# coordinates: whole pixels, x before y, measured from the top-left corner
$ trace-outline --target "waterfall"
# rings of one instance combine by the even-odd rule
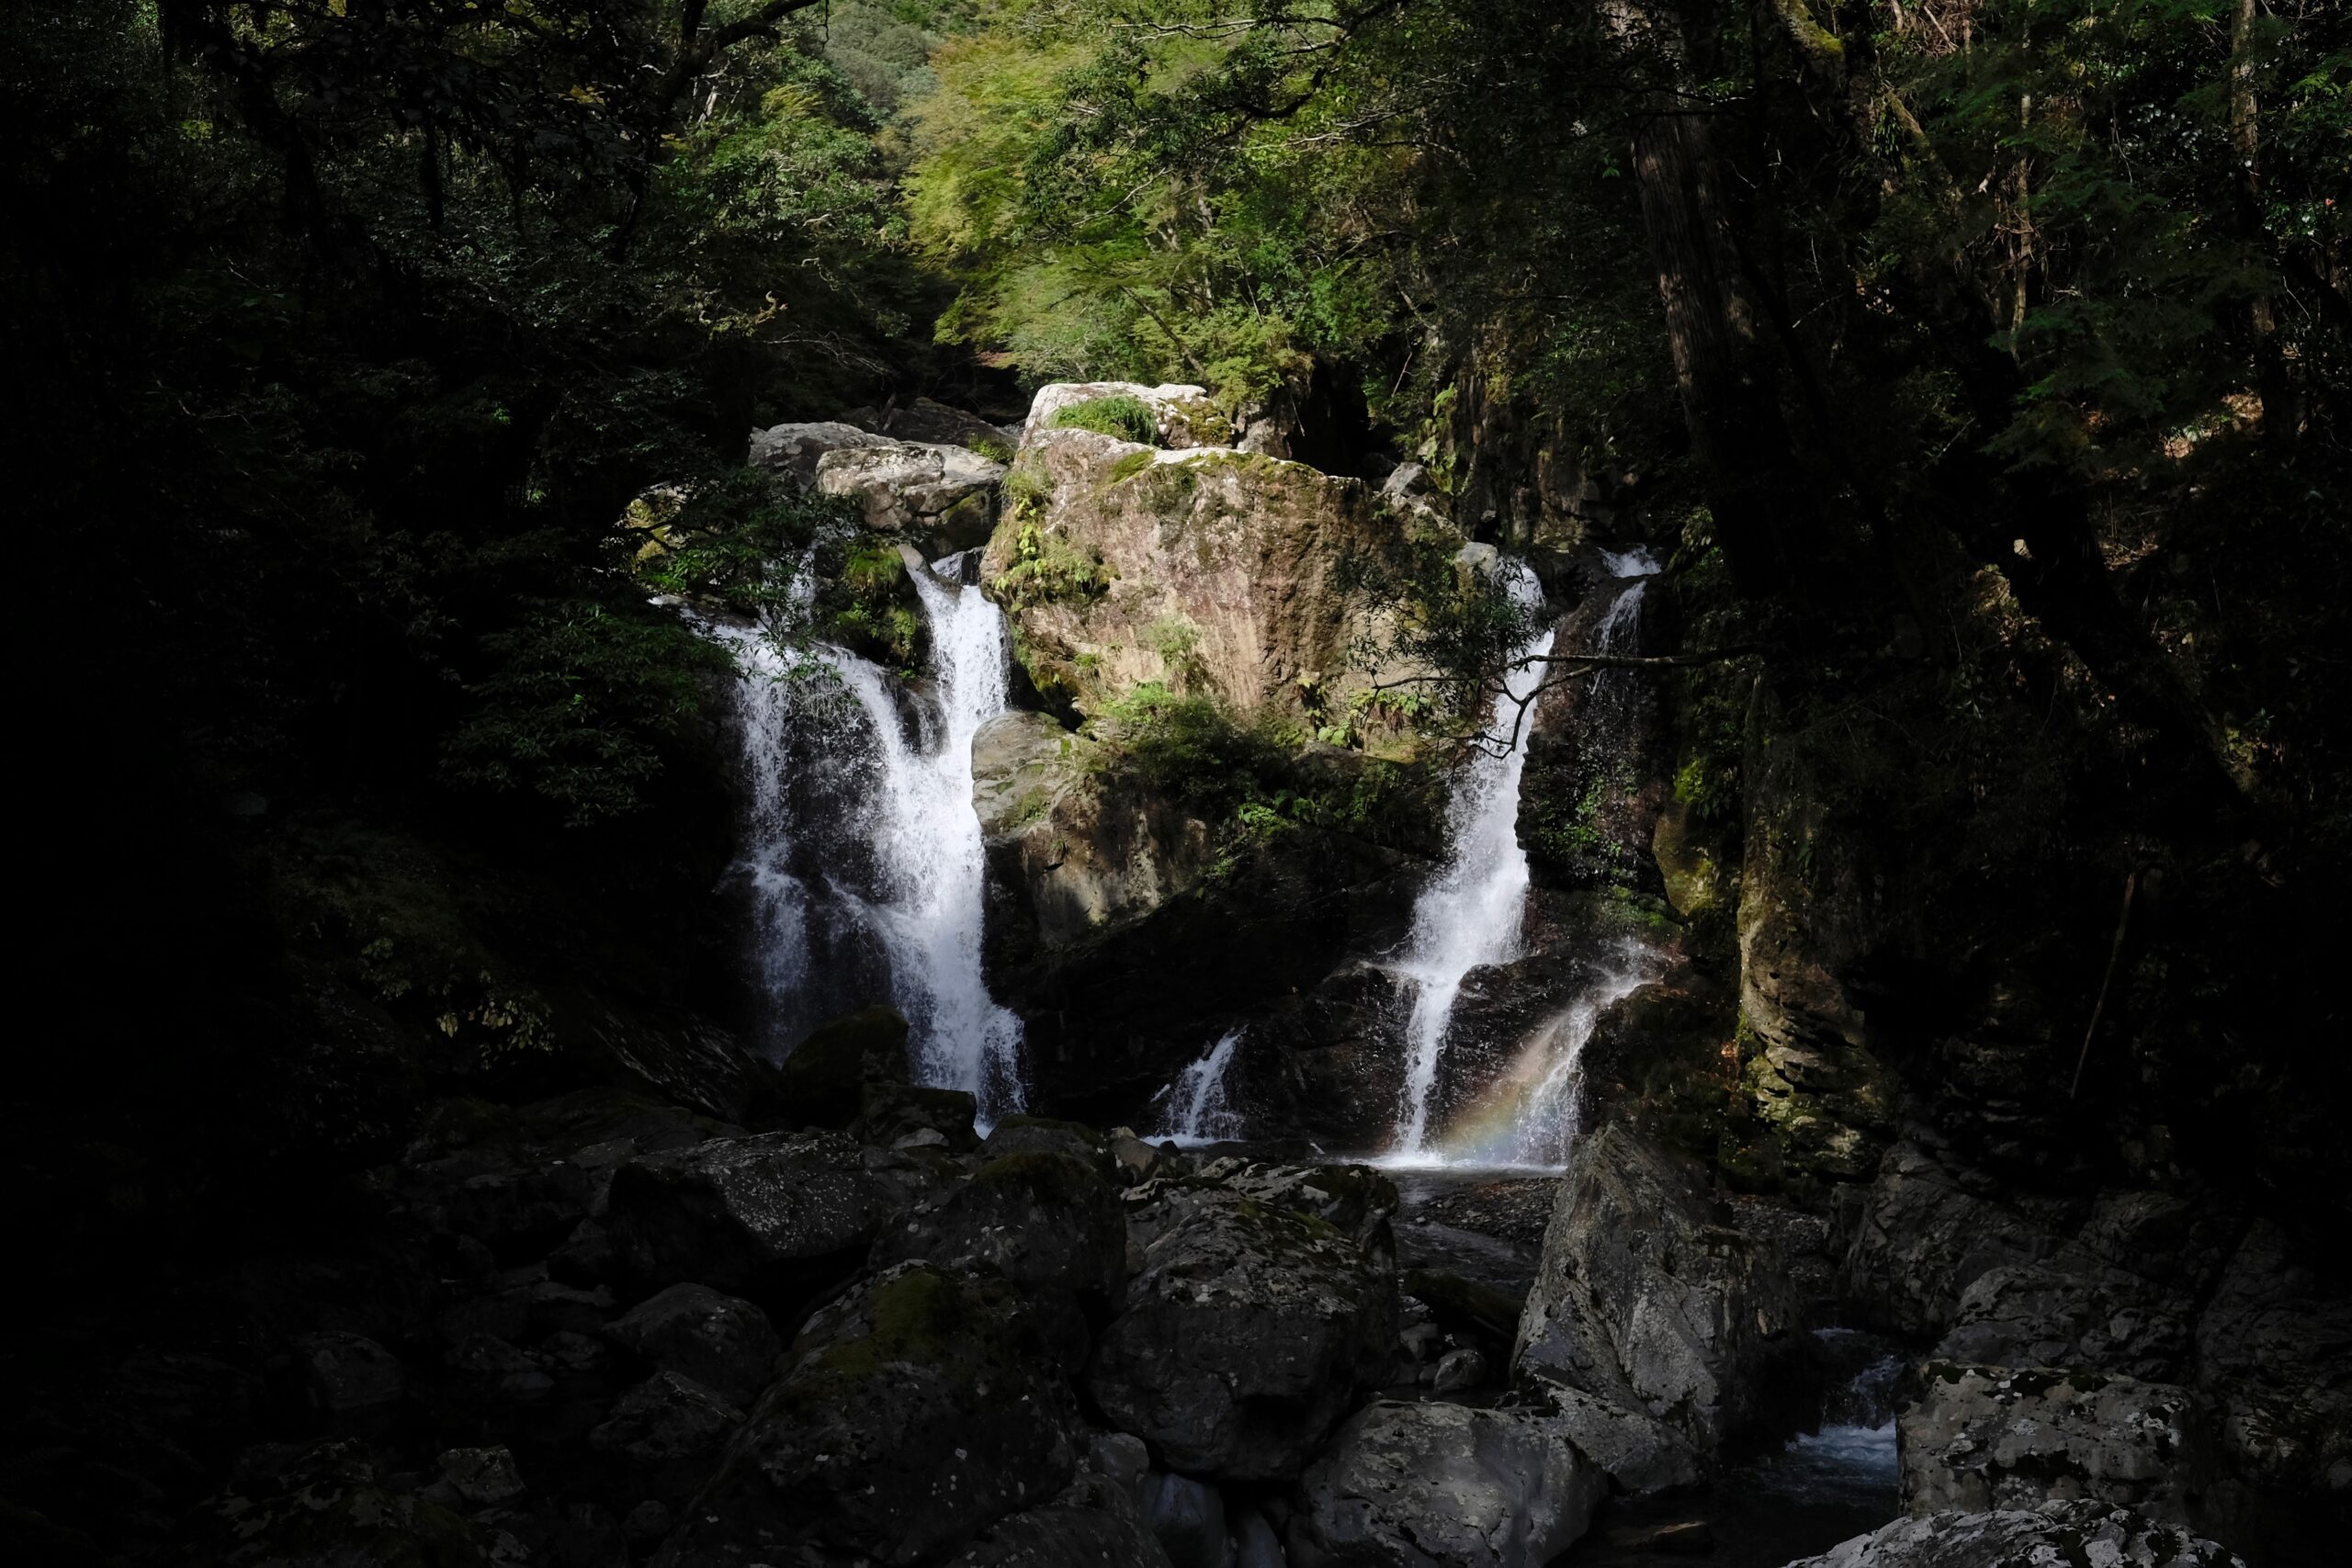
[[[971,741],[980,726],[1005,709],[1007,649],[1001,614],[976,588],[944,580],[910,556],[908,569],[930,626],[937,709],[904,702],[900,683],[871,661],[827,646],[795,662],[750,628],[712,627],[736,649],[741,672],[736,704],[751,798],[739,874],[751,898],[758,979],[768,1009],[770,1043],[779,1049],[823,1018],[886,993],[910,1021],[912,1073],[920,1083],[973,1092],[984,1124],[1023,1108],[1020,1020],[990,997],[982,974],[983,842],[972,798]]]
[[[1164,1107],[1162,1126],[1152,1136],[1188,1145],[1225,1141],[1241,1137],[1244,1129],[1241,1116],[1231,1107],[1227,1079],[1243,1029],[1238,1026],[1227,1032],[1155,1098],[1154,1104]]]
[[[1548,625],[1517,650],[1488,718],[1487,741],[1463,773],[1448,807],[1451,860],[1418,899],[1406,951],[1395,970],[1412,987],[1413,1000],[1406,1031],[1408,1074],[1395,1153],[1407,1159],[1427,1156],[1429,1108],[1443,1040],[1463,980],[1471,968],[1516,957],[1530,870],[1516,830],[1520,786],[1532,722],[1523,702],[1540,684],[1546,666],[1518,662],[1549,653],[1554,633]],[[1541,587],[1525,565],[1506,561],[1504,586],[1517,604],[1532,608],[1542,604]]]
[[[1653,978],[1638,948],[1625,952],[1616,968],[1542,1029],[1441,1147],[1430,1143],[1430,1102],[1455,1002],[1469,969],[1516,958],[1530,871],[1517,835],[1520,788],[1533,714],[1522,714],[1522,698],[1540,684],[1545,666],[1538,664],[1510,677],[1496,701],[1488,732],[1492,746],[1475,760],[1450,801],[1451,860],[1418,900],[1405,957],[1396,971],[1414,987],[1406,1036],[1408,1055],[1404,1107],[1391,1159],[1408,1163],[1432,1160],[1542,1165],[1558,1162],[1572,1131],[1582,1051],[1605,1007]],[[1614,598],[1595,628],[1595,652],[1616,654],[1633,649],[1647,579],[1660,569],[1646,550],[1601,553],[1612,576],[1631,581]],[[1623,700],[1623,671],[1596,671],[1586,711],[1594,714]],[[1538,604],[1542,595],[1532,573],[1520,566],[1506,585],[1519,604]],[[1549,653],[1554,635],[1548,627],[1518,652],[1519,660]]]

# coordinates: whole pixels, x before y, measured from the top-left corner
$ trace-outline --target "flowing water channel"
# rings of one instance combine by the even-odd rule
[[[916,1080],[975,1094],[984,1125],[1023,1108],[1021,1020],[991,998],[982,975],[983,843],[972,796],[972,738],[1006,706],[1007,644],[1001,611],[959,577],[960,558],[931,568],[910,557],[909,570],[930,626],[932,649],[929,690],[912,692],[876,664],[843,649],[820,645],[805,656],[786,652],[752,627],[713,626],[738,653],[736,706],[751,800],[738,875],[752,901],[756,969],[771,1049],[782,1052],[817,1022],[883,994],[908,1018]]]

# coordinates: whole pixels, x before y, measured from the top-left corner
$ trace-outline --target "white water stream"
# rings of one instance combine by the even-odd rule
[[[796,673],[763,636],[744,628],[718,628],[739,653],[738,708],[752,798],[741,868],[752,898],[758,975],[779,1035],[787,1039],[860,999],[861,981],[878,980],[910,1024],[915,1079],[975,1094],[983,1126],[1023,1108],[1021,1021],[989,996],[982,973],[983,844],[972,797],[971,742],[980,726],[1005,710],[1008,653],[1001,612],[976,589],[947,581],[910,558],[908,568],[930,624],[937,711],[917,703],[910,726],[898,681],[867,660],[837,648],[815,649],[816,678]]]
[[[1154,1100],[1161,1109],[1162,1122],[1153,1137],[1187,1145],[1240,1138],[1245,1128],[1242,1117],[1231,1104],[1227,1079],[1245,1030],[1238,1026],[1229,1031]]]
[[[1511,1071],[1473,1108],[1456,1134],[1433,1139],[1430,1103],[1454,1007],[1468,971],[1519,957],[1521,920],[1529,880],[1528,860],[1517,836],[1521,785],[1533,715],[1525,698],[1541,684],[1548,667],[1539,661],[1513,670],[1496,699],[1487,734],[1490,742],[1464,771],[1448,808],[1452,856],[1419,897],[1404,955],[1394,970],[1412,988],[1404,1102],[1389,1163],[1545,1165],[1560,1161],[1572,1129],[1581,1051],[1604,1008],[1653,978],[1634,949],[1603,979],[1525,1043]],[[1634,647],[1646,580],[1660,568],[1639,548],[1602,556],[1613,576],[1634,580],[1617,594],[1595,629],[1595,652],[1618,654]],[[1523,606],[1541,604],[1541,588],[1526,567],[1506,562],[1506,588]],[[1515,654],[1515,663],[1551,653],[1554,633],[1549,625]],[[1615,671],[1596,671],[1589,708],[1614,699]]]
[[[1510,669],[1492,708],[1487,734],[1490,745],[1480,750],[1462,773],[1448,808],[1452,858],[1418,899],[1404,956],[1394,968],[1414,995],[1406,1031],[1408,1059],[1405,1096],[1394,1155],[1408,1160],[1429,1156],[1430,1106],[1446,1030],[1464,978],[1473,967],[1501,963],[1517,956],[1529,870],[1516,830],[1520,787],[1532,726],[1523,701],[1542,682],[1545,667],[1539,663]],[[1532,608],[1542,604],[1542,590],[1532,572],[1516,561],[1505,561],[1505,587],[1516,604]],[[1514,662],[1548,654],[1555,636],[1548,623],[1514,655]]]

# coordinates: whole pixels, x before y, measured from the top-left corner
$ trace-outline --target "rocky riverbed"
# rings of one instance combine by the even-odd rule
[[[1917,1360],[1874,1336],[1813,1326],[1774,1239],[1708,1190],[1697,1168],[1615,1124],[1595,1130],[1559,1178],[1408,1172],[1154,1146],[1124,1130],[1014,1116],[978,1136],[968,1095],[907,1086],[888,1066],[897,1021],[877,1011],[833,1026],[805,1055],[856,1084],[824,1127],[785,1113],[736,1124],[636,1092],[594,1087],[514,1107],[449,1101],[401,1156],[371,1174],[341,1248],[194,1279],[184,1292],[216,1329],[206,1344],[141,1349],[83,1409],[81,1440],[108,1456],[152,1532],[228,1563],[869,1564],[1540,1568],[1703,1551],[1723,1564],[1988,1564],[2046,1542],[2114,1542],[2116,1563],[2237,1561],[2193,1533],[2229,1526],[2249,1434],[2214,1423],[2227,1395],[2115,1376]],[[48,1554],[97,1561],[87,1537],[61,1523],[19,1517],[9,1528]],[[2274,1356],[2299,1341],[2275,1280],[2262,1342]],[[2247,1291],[2219,1290],[2199,1331],[2218,1347]],[[1885,1205],[1858,1247],[1889,1240]]]

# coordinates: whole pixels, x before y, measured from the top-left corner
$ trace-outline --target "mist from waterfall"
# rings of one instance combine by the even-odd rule
[[[1510,1066],[1453,1120],[1437,1144],[1437,1153],[1445,1163],[1480,1167],[1555,1168],[1565,1163],[1568,1147],[1578,1132],[1585,1051],[1605,1010],[1658,977],[1655,955],[1629,939],[1620,943],[1601,976],[1527,1038]]]
[[[1511,1067],[1472,1103],[1441,1138],[1431,1138],[1430,1106],[1446,1036],[1464,980],[1472,968],[1517,958],[1530,870],[1517,833],[1521,784],[1534,716],[1523,699],[1540,684],[1547,666],[1538,662],[1511,676],[1496,702],[1486,748],[1459,782],[1449,808],[1450,862],[1419,897],[1399,975],[1414,987],[1406,1036],[1408,1055],[1404,1109],[1390,1162],[1553,1166],[1565,1158],[1581,1083],[1581,1054],[1605,1008],[1654,978],[1645,951],[1627,942],[1600,978],[1524,1043]],[[1646,549],[1601,553],[1613,577],[1630,581],[1615,596],[1595,628],[1593,652],[1623,656],[1637,647],[1640,610],[1649,577],[1661,569]],[[1626,671],[1596,670],[1584,711],[1594,717],[1623,702]],[[1522,566],[1505,586],[1523,604],[1540,604],[1542,592]],[[1549,654],[1555,635],[1548,627],[1517,653],[1514,662]]]
[[[979,592],[910,558],[909,570],[930,626],[934,701],[925,702],[876,665],[846,650],[820,645],[797,659],[749,627],[714,627],[738,652],[737,711],[751,797],[738,872],[751,900],[756,965],[773,1045],[780,1050],[826,1018],[886,994],[910,1024],[910,1071],[918,1083],[973,1092],[984,1124],[1023,1108],[1021,1021],[989,996],[982,973],[983,842],[972,795],[971,744],[978,728],[1006,707],[1007,645],[1001,612]]]

